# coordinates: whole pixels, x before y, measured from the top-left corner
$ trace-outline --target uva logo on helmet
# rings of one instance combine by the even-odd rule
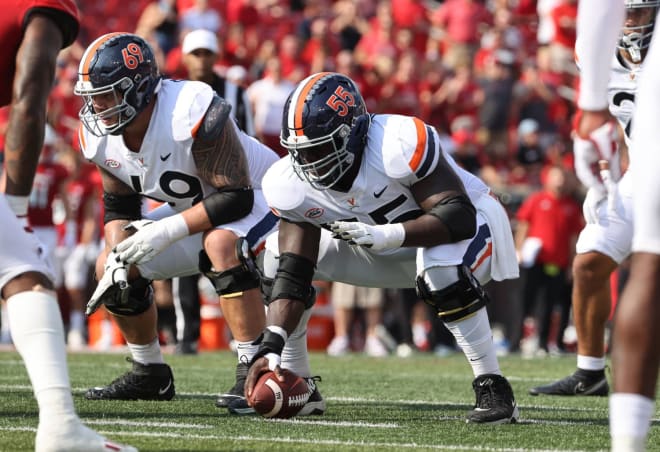
[[[86,49],[80,62],[78,79],[73,92],[82,97],[85,102],[79,113],[81,121],[89,132],[99,137],[110,134],[119,135],[134,118],[150,104],[160,87],[161,77],[153,51],[145,39],[130,33],[108,33],[98,38]]]
[[[336,185],[351,167],[356,158],[357,149],[348,146],[357,119],[368,114],[365,103],[354,81],[342,74],[331,72],[323,72],[313,74],[300,82],[289,96],[284,109],[280,144],[287,149],[292,159],[292,165],[297,175],[318,190],[326,190]],[[365,134],[369,127],[360,129]]]

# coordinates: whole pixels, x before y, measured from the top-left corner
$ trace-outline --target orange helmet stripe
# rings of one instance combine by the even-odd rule
[[[331,73],[329,72],[321,72],[312,77],[311,76],[298,92],[297,99],[292,99],[292,103],[295,102],[294,119],[294,123],[293,124],[296,135],[301,137],[303,134],[303,114],[305,101],[306,97],[318,80]]]
[[[425,125],[419,118],[413,117],[414,122],[417,134],[417,145],[413,154],[409,162],[409,166],[415,173],[419,168],[421,162],[422,162],[425,151],[427,147],[427,138]]]
[[[96,53],[97,49],[109,40],[115,36],[125,34],[122,32],[114,32],[103,35],[95,40],[87,49],[81,60],[79,68],[79,73],[82,77],[82,81],[89,81],[89,67],[93,58]]]
[[[80,122],[78,128],[78,137],[81,149],[82,150],[86,149],[86,144],[83,131],[83,127],[82,122]]]

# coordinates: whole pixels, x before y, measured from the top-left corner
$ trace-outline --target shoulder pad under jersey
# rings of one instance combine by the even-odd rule
[[[78,138],[80,146],[81,151],[86,160],[92,160],[96,155],[100,147],[105,145],[107,138],[106,136],[98,137],[90,133],[84,126],[81,121],[78,128]]]
[[[262,185],[263,193],[268,205],[278,211],[283,212],[295,209],[303,202],[307,188],[306,183],[301,180],[295,173],[291,165],[290,157],[286,156],[273,164],[266,172],[262,180]]]
[[[417,118],[397,115],[385,115],[383,126],[382,151],[384,168],[387,175],[393,178],[406,181],[410,184],[417,182],[432,173],[438,163],[440,150],[439,139],[435,129]]]
[[[174,107],[171,118],[172,123],[173,138],[177,141],[184,141],[192,138],[196,130],[199,126],[214,96],[214,90],[204,82],[188,81],[171,82],[171,83],[182,84],[176,95]]]

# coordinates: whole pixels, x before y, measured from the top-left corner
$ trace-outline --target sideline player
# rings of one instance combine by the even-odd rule
[[[75,93],[83,97],[84,105],[79,115],[83,124],[79,136],[84,156],[96,164],[102,174],[105,212],[104,223],[106,249],[97,260],[97,275],[103,275],[87,310],[92,311],[102,302],[115,317],[132,355],[132,369],[106,386],[93,388],[86,392],[87,399],[129,399],[170,400],[175,394],[173,372],[164,362],[157,335],[156,308],[153,303],[150,281],[202,273],[210,279],[219,295],[223,314],[238,344],[239,362],[249,362],[258,348],[253,343],[263,328],[265,319],[258,275],[252,265],[251,250],[255,251],[267,233],[276,228],[278,218],[270,212],[261,194],[261,180],[266,169],[278,158],[274,152],[240,131],[229,117],[230,106],[205,83],[190,81],[176,81],[162,78],[150,47],[144,39],[130,33],[109,33],[98,38],[87,48],[81,60]],[[162,202],[162,206],[142,216],[142,196]],[[125,288],[127,270],[129,286]]]
[[[5,158],[5,193],[0,196],[0,216],[2,220],[2,233],[0,237],[0,297],[6,300],[14,345],[24,361],[39,408],[39,422],[35,443],[36,452],[57,451],[125,451],[137,451],[132,447],[113,443],[83,425],[75,411],[68,374],[63,326],[52,281],[52,270],[45,261],[39,242],[29,230],[26,222],[29,196],[44,139],[46,103],[54,78],[56,59],[60,50],[75,41],[79,26],[77,9],[73,0],[36,0],[28,2],[8,2],[0,18],[0,35],[4,37],[0,54],[0,105],[10,105],[11,110],[6,135]]]
[[[552,383],[530,389],[530,394],[565,395],[585,395],[606,396],[609,391],[605,370],[605,327],[611,311],[611,299],[609,277],[617,267],[631,252],[633,224],[632,210],[633,198],[631,172],[626,172],[616,185],[610,185],[610,200],[605,184],[591,169],[600,159],[607,159],[613,179],[618,174],[620,152],[607,155],[609,149],[615,149],[617,137],[617,124],[613,121],[606,121],[602,127],[588,136],[576,136],[574,145],[577,173],[581,180],[589,189],[584,208],[587,224],[581,233],[576,247],[577,251],[573,269],[574,273],[573,308],[578,340],[577,369],[573,374]],[[624,133],[625,145],[624,151],[630,147],[630,132],[638,82],[644,71],[643,64],[654,29],[655,19],[660,1],[625,0],[626,18],[618,39],[618,50],[612,59],[608,89],[609,112],[617,121]],[[595,137],[600,146],[600,153],[594,153],[589,137]]]
[[[508,215],[481,180],[460,168],[440,147],[437,131],[416,118],[389,114],[369,115],[355,83],[345,75],[323,71],[305,78],[290,95],[283,114],[281,142],[290,154],[271,167],[264,178],[264,192],[269,204],[281,217],[279,234],[269,235],[264,263],[265,285],[269,285],[267,326],[246,382],[246,396],[252,389],[260,373],[272,369],[287,368],[308,380],[311,396],[305,408],[312,408],[316,391],[310,369],[305,334],[314,299],[312,279],[339,281],[360,286],[391,288],[417,288],[420,298],[434,307],[460,345],[473,370],[476,404],[467,417],[467,422],[499,424],[517,421],[518,411],[511,386],[500,371],[486,309],[487,297],[481,285],[493,277],[498,280],[518,277],[518,269]]]

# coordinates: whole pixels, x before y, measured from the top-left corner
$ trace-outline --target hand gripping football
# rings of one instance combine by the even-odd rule
[[[271,418],[290,418],[296,415],[308,401],[310,394],[310,390],[305,380],[294,373],[286,369],[281,370],[286,379],[281,383],[273,371],[266,372],[260,376],[252,392],[249,402],[256,412],[264,417]]]

